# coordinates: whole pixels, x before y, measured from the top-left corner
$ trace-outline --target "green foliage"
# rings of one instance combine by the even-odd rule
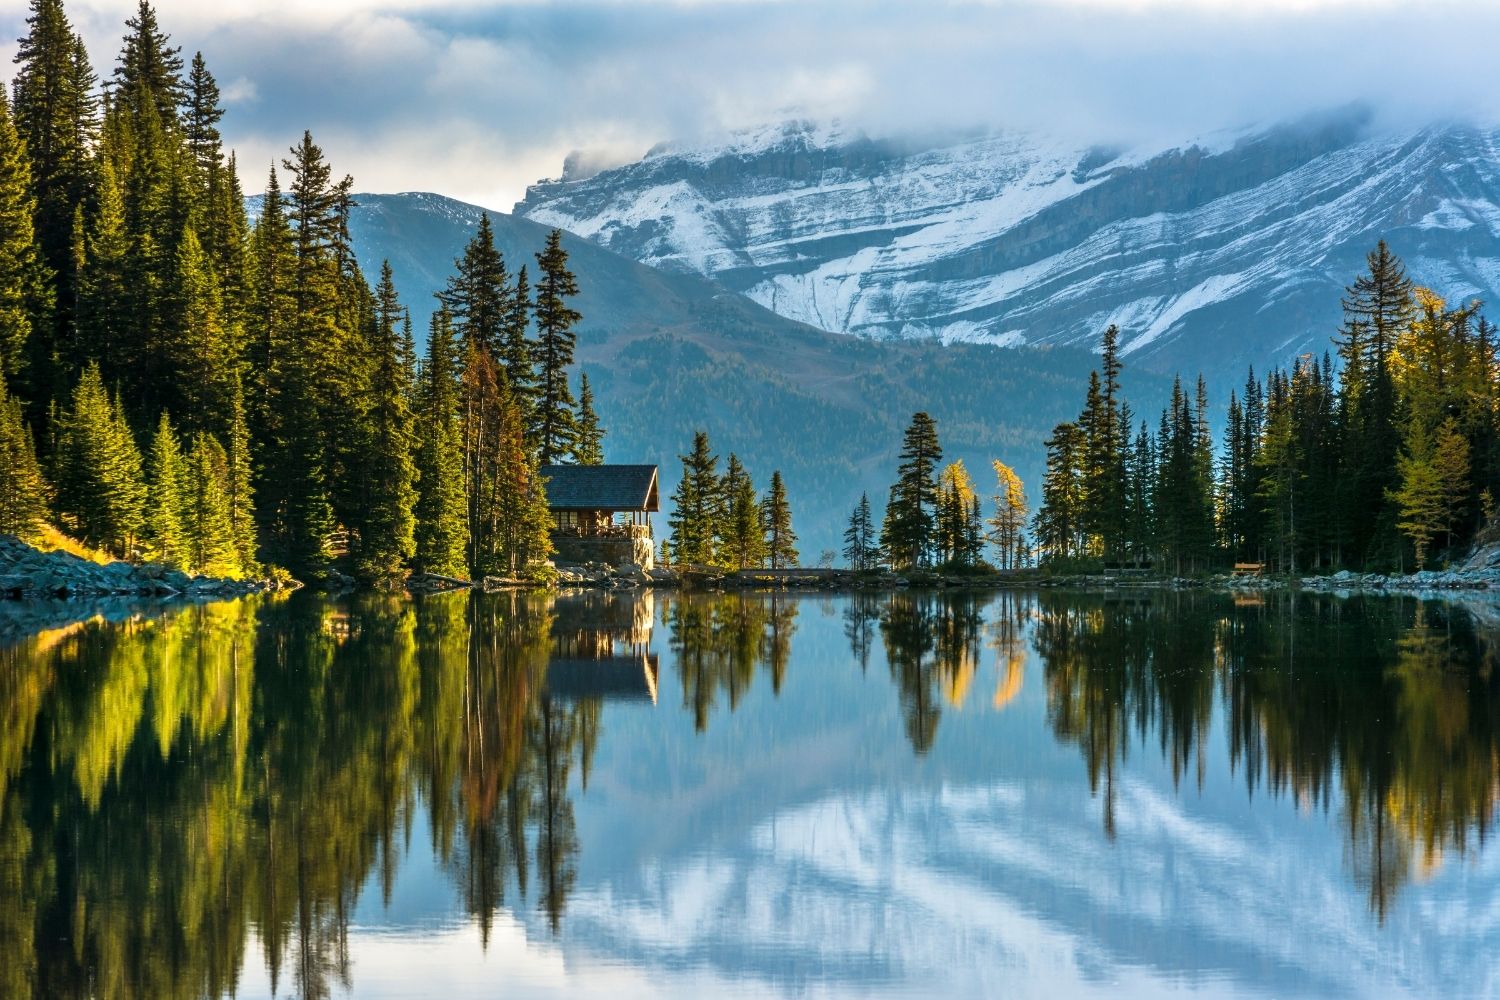
[[[578,444],[579,427],[566,371],[573,362],[576,343],[575,325],[583,318],[568,302],[579,293],[576,278],[568,268],[568,256],[561,244],[561,231],[553,230],[549,235],[544,250],[536,254],[540,277],[537,285],[534,315],[538,337],[534,349],[537,388],[532,437],[537,444],[541,464],[554,464],[570,457]]]
[[[31,537],[46,517],[52,491],[42,472],[36,453],[32,435],[19,399],[9,394],[4,378],[0,376],[0,533]]]
[[[938,490],[936,480],[937,463],[941,460],[942,450],[938,440],[935,421],[925,412],[916,412],[904,436],[897,481],[892,485],[881,533],[881,546],[892,566],[899,568],[925,567],[931,565],[934,557]]]
[[[857,572],[863,572],[875,568],[880,555],[868,493],[862,493],[860,501],[851,514],[844,536],[843,555],[849,567]]]
[[[427,352],[416,394],[418,448],[416,453],[417,489],[414,567],[419,571],[460,577],[467,572],[465,557],[468,543],[467,501],[462,456],[462,429],[458,411],[458,385],[451,318],[445,309],[433,316]]]
[[[678,486],[672,495],[673,511],[669,518],[671,553],[676,564],[703,565],[716,565],[718,560],[717,542],[721,535],[726,507],[722,482],[717,472],[717,456],[713,455],[707,432],[696,431],[689,454],[680,456],[684,468]]]
[[[790,506],[784,482],[780,470],[775,470],[772,475],[769,489],[762,507],[765,544],[765,558],[771,569],[795,568],[798,564],[797,536],[793,529]]]
[[[573,458],[578,465],[598,465],[603,463],[603,440],[605,433],[600,424],[598,415],[594,408],[594,396],[586,373],[580,373],[580,389],[577,425],[577,439],[574,447]]]
[[[36,208],[32,191],[30,163],[25,146],[12,119],[10,105],[4,87],[0,87],[0,379],[14,378],[22,368],[33,329],[43,332],[50,317],[51,297],[37,250],[33,220]]]
[[[130,554],[145,525],[146,488],[141,456],[118,401],[106,392],[98,364],[87,366],[73,394],[70,408],[59,417],[55,462],[55,477],[58,493],[58,511],[67,526],[84,541],[123,557]]]
[[[410,392],[401,358],[397,327],[401,314],[388,261],[384,263],[376,293],[375,328],[370,347],[374,364],[367,421],[367,439],[361,455],[364,466],[365,495],[358,509],[358,544],[356,550],[356,569],[364,579],[373,581],[394,578],[415,552],[413,508],[417,499],[415,453],[418,444],[408,403]]]
[[[767,558],[768,552],[763,524],[762,508],[751,477],[735,454],[730,454],[720,488],[725,506],[725,516],[718,553],[720,563],[730,569],[739,570],[761,567]]]
[[[191,566],[187,530],[189,481],[187,468],[178,439],[167,413],[163,411],[151,442],[146,513],[146,535],[150,545],[149,555],[155,560],[176,569],[186,569]]]
[[[230,497],[230,472],[228,455],[214,436],[200,431],[194,435],[187,463],[188,469],[184,524],[187,537],[188,560],[194,571],[208,576],[233,579],[243,576],[246,568],[241,565],[233,533]]]

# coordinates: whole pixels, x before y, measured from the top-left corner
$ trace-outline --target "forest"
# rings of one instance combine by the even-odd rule
[[[1201,376],[1191,392],[1178,381],[1155,429],[1135,415],[1120,393],[1119,331],[1112,327],[1103,334],[1101,367],[1090,376],[1084,409],[1076,420],[1057,425],[1047,442],[1047,467],[1033,529],[1040,560],[1060,565],[1101,560],[1154,565],[1174,573],[1200,572],[1234,563],[1256,563],[1286,574],[1347,568],[1380,571],[1418,569],[1462,554],[1491,528],[1500,462],[1500,344],[1478,301],[1454,306],[1410,278],[1402,262],[1382,240],[1367,258],[1368,270],[1348,286],[1343,302],[1344,320],[1329,353],[1299,356],[1288,368],[1248,375],[1242,391],[1231,392],[1221,442],[1215,448],[1208,391]]]
[[[0,91],[0,531],[28,536],[49,523],[110,556],[151,559],[194,572],[237,578],[281,568],[310,583],[346,573],[365,583],[384,583],[411,571],[464,576],[543,574],[552,543],[540,465],[602,461],[600,428],[586,376],[572,384],[578,286],[556,231],[535,254],[535,269],[510,271],[484,218],[441,295],[422,356],[387,262],[372,287],[356,261],[349,234],[353,179],[337,176],[313,137],[306,133],[269,172],[260,213],[250,224],[236,160],[222,145],[219,88],[200,53],[186,61],[144,0],[130,20],[113,71],[102,83],[60,0],[32,0],[10,96]]]

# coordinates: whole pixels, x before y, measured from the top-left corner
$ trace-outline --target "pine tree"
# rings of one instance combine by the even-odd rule
[[[762,566],[767,556],[761,506],[751,478],[735,454],[730,454],[720,488],[726,509],[718,551],[720,563],[728,569],[738,570]]]
[[[844,535],[845,546],[843,554],[851,569],[857,572],[863,572],[874,568],[879,556],[872,513],[867,493],[862,493],[861,500],[852,513]]]
[[[881,533],[881,544],[893,566],[900,568],[929,566],[933,556],[937,496],[936,469],[942,455],[934,421],[926,412],[917,412],[905,433],[897,481],[892,487]]]
[[[568,255],[561,245],[561,230],[553,230],[548,236],[545,249],[536,256],[541,277],[537,286],[534,313],[538,337],[535,346],[535,366],[538,384],[533,438],[537,443],[541,464],[554,464],[572,455],[578,432],[574,403],[568,381],[567,369],[573,363],[576,338],[574,328],[582,316],[569,305],[569,300],[578,294],[576,279],[567,266]]]
[[[462,436],[458,412],[458,397],[452,323],[445,308],[434,314],[429,334],[427,353],[416,395],[418,438],[417,466],[418,470],[414,567],[420,572],[452,576],[465,575],[468,537],[467,501],[462,463]]]
[[[187,425],[198,430],[226,426],[237,379],[239,346],[222,321],[222,306],[216,277],[193,229],[186,229],[177,249],[172,308],[176,318],[175,343],[168,349],[175,371],[173,382],[178,388]]]
[[[580,385],[577,440],[574,450],[574,461],[580,465],[603,465],[603,440],[605,433],[600,425],[598,416],[594,409],[594,398],[587,374],[580,372]]]
[[[146,533],[154,560],[177,569],[190,567],[187,537],[184,524],[187,505],[184,490],[187,483],[187,471],[178,439],[167,413],[163,410],[151,445],[146,517]]]
[[[512,290],[503,256],[495,246],[493,229],[488,213],[482,213],[474,235],[465,246],[462,256],[454,262],[455,270],[440,298],[451,314],[454,327],[463,345],[473,342],[488,352],[505,373],[514,392],[517,386],[529,386],[532,376],[529,346],[523,338],[518,346],[508,336]]]
[[[163,124],[175,123],[178,106],[185,102],[186,94],[182,77],[183,63],[179,47],[169,46],[170,37],[159,29],[154,10],[146,0],[139,0],[136,16],[125,23],[132,30],[125,38],[113,80],[112,93],[116,102],[135,117],[141,116],[148,105]]]
[[[83,540],[121,556],[130,554],[144,527],[146,491],[141,456],[118,402],[106,392],[98,364],[89,364],[75,389],[70,408],[59,417],[56,453],[58,506],[65,523]]]
[[[33,219],[37,206],[32,194],[30,163],[25,146],[14,124],[5,88],[0,85],[0,379],[13,378],[22,370],[33,329],[43,333],[50,318],[51,292],[37,249]]]
[[[1044,444],[1047,450],[1046,470],[1042,488],[1042,501],[1035,518],[1034,532],[1038,546],[1048,557],[1066,559],[1079,555],[1081,549],[1084,488],[1081,468],[1085,446],[1085,435],[1076,423],[1058,424]]]
[[[712,454],[708,435],[702,430],[695,432],[690,454],[680,456],[683,466],[682,478],[672,497],[674,509],[669,519],[671,550],[676,563],[694,565],[714,565],[716,561],[715,541],[722,534],[721,526],[725,516],[725,503],[717,470],[717,457]]]
[[[0,533],[29,537],[34,534],[47,515],[52,492],[38,461],[30,428],[27,423],[20,400],[8,392],[4,378],[0,376]]]
[[[25,380],[33,400],[62,397],[70,383],[65,376],[75,362],[77,344],[74,340],[72,305],[76,299],[74,221],[92,186],[94,167],[92,151],[98,128],[98,103],[94,95],[95,79],[81,38],[73,29],[64,12],[61,0],[31,0],[27,37],[21,38],[15,62],[20,65],[13,88],[14,123],[28,153],[35,210],[34,237],[44,267],[55,283],[51,297],[56,304],[49,329],[31,331]]]
[[[201,174],[206,178],[215,178],[220,168],[222,159],[221,137],[218,126],[225,112],[220,106],[220,91],[200,52],[194,54],[188,79],[182,115],[185,141]],[[212,185],[206,182],[205,187],[212,191]]]
[[[237,377],[233,382],[229,407],[227,441],[227,460],[228,466],[227,495],[230,519],[230,535],[237,562],[243,574],[251,574],[259,571],[259,564],[253,486],[252,445],[240,383]]]
[[[359,512],[359,535],[356,564],[361,577],[373,581],[386,580],[398,574],[415,549],[413,508],[416,501],[416,469],[413,458],[416,444],[408,402],[410,395],[400,354],[398,326],[402,315],[388,260],[382,266],[380,282],[376,290],[375,330],[370,345],[375,360],[371,389],[368,439],[362,452],[366,467],[364,478],[367,486]]]
[[[791,512],[784,483],[780,471],[776,469],[772,475],[768,494],[762,506],[766,557],[771,569],[797,567],[799,555],[796,547],[797,537],[792,527]]]
[[[203,431],[194,435],[188,460],[187,489],[184,520],[189,563],[195,572],[211,577],[238,578],[244,573],[235,550],[228,487],[229,471],[227,454],[214,436]]]

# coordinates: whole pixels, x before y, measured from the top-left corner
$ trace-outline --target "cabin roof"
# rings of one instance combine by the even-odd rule
[[[547,480],[545,487],[550,510],[586,510],[656,512],[660,510],[657,465],[606,464],[589,466],[577,465],[546,465],[539,470]]]

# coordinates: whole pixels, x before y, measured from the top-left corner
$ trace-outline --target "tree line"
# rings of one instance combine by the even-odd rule
[[[1011,467],[998,460],[992,462],[997,484],[991,499],[992,515],[986,520],[975,482],[961,459],[940,467],[943,455],[935,420],[925,412],[917,412],[904,434],[896,481],[891,486],[881,525],[876,529],[868,493],[863,494],[848,520],[844,536],[844,558],[851,569],[868,572],[884,563],[897,570],[935,568],[964,572],[989,568],[1016,569],[1029,564],[1032,547],[1025,530],[1029,510],[1023,482]],[[984,558],[987,545],[993,549],[994,564]]]
[[[718,471],[718,456],[713,453],[708,434],[701,430],[695,432],[689,453],[681,456],[682,476],[671,498],[675,508],[669,520],[670,536],[661,543],[660,561],[665,565],[707,566],[736,571],[757,568],[785,569],[798,566],[799,555],[788,496],[780,470],[773,471],[765,496],[758,495],[752,476],[735,454],[731,453],[722,476]]]
[[[60,0],[32,0],[10,96],[0,86],[0,531],[28,534],[46,520],[115,555],[151,558],[196,571],[242,577],[272,563],[314,581],[337,569],[374,582],[414,570],[453,575],[533,573],[551,552],[541,465],[602,461],[602,433],[586,378],[572,391],[578,287],[557,231],[536,256],[534,276],[523,266],[511,275],[485,216],[446,286],[421,359],[388,262],[371,288],[350,243],[353,179],[336,175],[309,133],[271,168],[257,218],[248,215],[234,155],[222,146],[220,92],[200,53],[187,64],[144,0],[131,19],[112,75],[101,84]]]
[[[1086,558],[1160,564],[1177,572],[1200,571],[1231,562],[1254,562],[1288,573],[1344,567],[1382,571],[1427,566],[1435,555],[1462,552],[1493,518],[1495,485],[1500,472],[1500,346],[1477,301],[1455,307],[1415,282],[1383,240],[1367,257],[1367,271],[1347,287],[1334,352],[1299,357],[1287,368],[1247,377],[1243,390],[1231,393],[1220,446],[1211,434],[1208,395],[1201,376],[1190,395],[1179,379],[1155,430],[1135,419],[1119,392],[1119,331],[1112,326],[1104,333],[1101,368],[1092,374],[1082,415],[1056,427],[1047,441],[1047,467],[1034,535],[1047,560]]]

